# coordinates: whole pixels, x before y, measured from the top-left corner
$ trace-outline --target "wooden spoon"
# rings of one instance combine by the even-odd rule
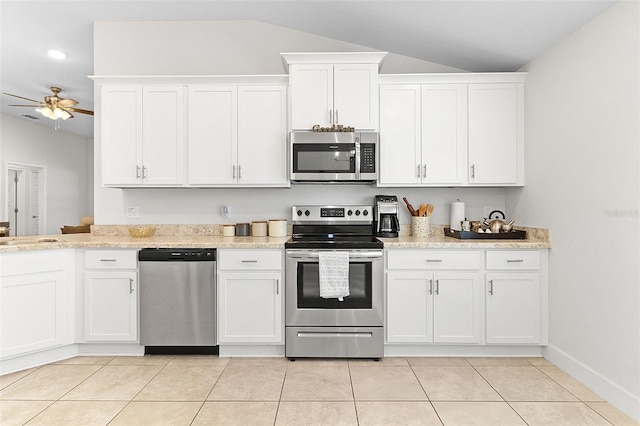
[[[426,216],[429,217],[430,217],[433,212],[435,208],[433,204],[427,204],[426,207]]]
[[[424,217],[426,215],[427,209],[427,205],[425,204],[421,204],[419,208],[419,212],[418,216],[420,217]]]
[[[412,216],[417,216],[417,212],[416,211],[413,207],[409,202],[406,197],[403,197],[403,199],[406,204],[409,211]]]

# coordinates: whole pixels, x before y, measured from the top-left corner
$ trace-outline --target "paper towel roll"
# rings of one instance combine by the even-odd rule
[[[465,203],[460,201],[456,201],[451,203],[450,227],[451,229],[461,231],[461,221],[465,219]]]

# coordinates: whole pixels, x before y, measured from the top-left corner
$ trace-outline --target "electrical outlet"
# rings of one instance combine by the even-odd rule
[[[137,206],[127,206],[125,209],[125,214],[126,218],[139,218],[139,207]]]
[[[221,209],[221,213],[225,218],[229,218],[231,214],[230,211],[230,206],[227,205],[223,205]]]

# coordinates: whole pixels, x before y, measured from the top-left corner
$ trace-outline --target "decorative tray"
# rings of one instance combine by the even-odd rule
[[[444,235],[450,237],[460,239],[526,239],[526,231],[522,230],[513,230],[509,232],[503,233],[482,233],[467,231],[461,231],[453,230],[449,228],[444,228]]]

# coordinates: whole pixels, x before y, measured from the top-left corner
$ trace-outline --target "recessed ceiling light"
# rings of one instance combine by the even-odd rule
[[[47,53],[51,58],[58,59],[58,60],[65,59],[67,55],[63,52],[59,50],[53,49],[51,49],[47,51]]]

